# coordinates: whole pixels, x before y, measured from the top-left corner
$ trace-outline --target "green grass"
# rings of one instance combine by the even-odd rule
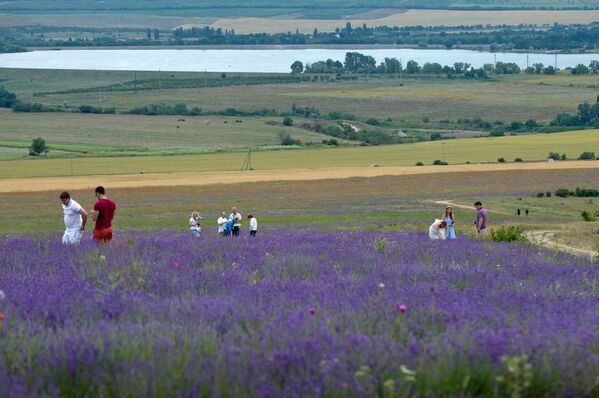
[[[238,205],[244,215],[251,211],[256,215],[262,228],[273,226],[313,225],[325,228],[360,228],[394,230],[425,230],[433,219],[441,215],[444,206],[435,204],[434,200],[448,199],[460,204],[471,205],[474,200],[482,200],[489,209],[508,212],[509,214],[490,213],[490,225],[525,223],[526,228],[546,229],[577,222],[579,199],[537,199],[528,197],[539,190],[556,190],[567,180],[573,186],[598,185],[599,179],[596,169],[584,170],[568,170],[505,172],[431,174],[425,177],[413,175],[319,181],[269,182],[183,187],[159,187],[128,189],[108,189],[108,194],[119,204],[114,229],[185,229],[190,212],[197,209],[204,217],[203,226],[206,233],[211,233],[219,212]],[[33,232],[60,231],[63,227],[58,192],[0,194],[0,232]],[[470,233],[474,211],[456,208],[459,233]],[[89,210],[95,199],[90,191],[71,191],[72,196]],[[528,218],[516,217],[511,209],[526,204],[532,211]]]
[[[96,115],[73,113],[56,113],[38,114],[14,113],[6,109],[0,109],[0,147],[28,148],[33,138],[43,137],[50,147],[50,155],[55,151],[66,151],[91,155],[130,155],[141,154],[146,155],[213,152],[220,150],[231,150],[252,147],[280,145],[279,132],[286,131],[294,138],[306,143],[312,142],[319,143],[329,137],[298,128],[282,126],[282,117],[262,118],[206,116],[194,117],[167,116],[109,115]],[[22,156],[27,157],[29,152],[23,149]],[[0,159],[7,157],[0,152]],[[6,152],[14,157],[14,151]],[[300,123],[301,119],[295,118],[296,123]]]
[[[392,119],[384,124],[390,129],[416,128],[458,130],[471,128],[470,126],[444,122],[449,120],[481,118],[490,122],[498,120],[507,123],[532,119],[548,123],[559,112],[574,112],[579,103],[586,101],[593,103],[599,89],[599,75],[577,76],[567,75],[545,76],[495,76],[487,81],[454,80],[430,77],[405,77],[401,80],[390,78],[374,78],[332,83],[298,83],[230,86],[226,87],[190,88],[202,83],[204,77],[203,73],[177,73],[137,72],[137,79],[149,87],[158,87],[162,78],[164,88],[135,92],[131,83],[135,77],[134,72],[68,71],[47,71],[0,69],[1,84],[18,95],[22,100],[56,106],[77,107],[84,104],[105,107],[115,107],[119,112],[150,103],[163,103],[172,105],[183,102],[191,109],[196,106],[207,112],[220,111],[232,107],[246,112],[271,107],[280,112],[289,112],[293,104],[300,106],[314,106],[323,114],[340,111],[353,114],[363,120],[373,117],[381,120]],[[256,80],[259,76],[248,74],[229,74],[225,80],[237,79]],[[207,74],[207,85],[225,84],[218,74]],[[115,87],[119,83],[129,91],[102,91],[100,87]],[[75,93],[51,93],[68,89],[89,90]],[[429,119],[428,123],[422,122],[425,117]],[[49,93],[41,96],[36,93]]]
[[[584,151],[594,151],[599,154],[599,130],[587,130],[585,131],[536,135],[437,141],[412,144],[392,145],[373,147],[287,150],[283,151],[258,151],[253,154],[253,167],[257,170],[275,170],[341,167],[368,167],[375,163],[381,166],[411,166],[419,161],[430,165],[434,160],[444,158],[449,164],[496,162],[500,156],[509,161],[519,157],[527,161],[546,159],[548,152],[565,153],[570,159],[575,158]],[[141,157],[93,158],[85,157],[75,160],[75,175],[128,174],[157,172],[161,173],[174,172],[239,170],[245,158],[246,153],[218,153],[198,155]],[[15,178],[61,176],[70,175],[70,159],[29,159],[16,161],[6,161],[1,163],[0,178]]]

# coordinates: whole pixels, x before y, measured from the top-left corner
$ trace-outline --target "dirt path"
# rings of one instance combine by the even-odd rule
[[[221,171],[132,174],[116,175],[100,175],[65,177],[23,178],[0,179],[0,193],[23,192],[38,192],[62,190],[90,189],[98,185],[105,185],[114,188],[172,186],[199,186],[204,185],[270,181],[291,181],[337,179],[342,179],[358,177],[371,177],[465,172],[474,173],[493,171],[584,169],[599,168],[599,162],[577,161],[570,162],[554,162],[491,164],[470,164],[442,166],[345,167],[306,169],[259,170],[247,171]]]
[[[433,203],[445,206],[447,207],[448,206],[456,208],[466,209],[476,211],[476,209],[474,206],[464,205],[457,204],[450,201],[444,200],[435,200],[437,201],[432,201]],[[506,215],[511,215],[511,213],[502,212],[500,211],[486,209],[489,211],[487,212]]]
[[[527,238],[531,240],[531,242],[538,244],[538,245],[551,248],[574,255],[587,258],[592,261],[599,257],[599,253],[595,251],[591,250],[582,249],[567,245],[556,242],[552,239],[554,236],[555,231],[530,231],[526,233]]]

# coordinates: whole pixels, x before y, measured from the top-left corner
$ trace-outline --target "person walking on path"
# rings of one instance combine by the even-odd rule
[[[106,196],[104,187],[98,186],[95,191],[95,195],[98,200],[93,207],[92,218],[95,222],[95,228],[93,234],[93,239],[100,243],[109,243],[113,240],[112,222],[116,209],[116,204]]]
[[[473,204],[477,210],[475,225],[476,229],[478,235],[482,235],[483,236],[487,234],[487,211],[479,200]]]
[[[436,219],[431,225],[429,228],[429,238],[432,240],[445,240],[446,238],[445,233],[446,223],[444,220]]]
[[[199,237],[200,235],[201,230],[200,221],[202,218],[197,211],[194,211],[191,215],[191,216],[189,220],[190,233],[192,237]]]
[[[257,233],[258,225],[257,220],[252,214],[248,215],[249,223],[249,230],[250,236],[255,237]]]
[[[455,226],[455,217],[453,212],[452,207],[447,207],[442,218],[442,220],[446,222],[445,233],[446,239],[450,239],[451,240],[456,239]]]
[[[221,212],[221,216],[217,219],[218,229],[218,235],[223,236],[225,236],[225,228],[228,221],[227,217],[225,212]]]
[[[65,231],[63,235],[62,242],[64,244],[79,244],[81,240],[88,216],[86,210],[70,196],[69,192],[65,191],[60,194],[64,216]]]
[[[238,211],[236,207],[233,207],[229,218],[232,223],[232,236],[237,237],[238,237],[240,233],[242,216]]]

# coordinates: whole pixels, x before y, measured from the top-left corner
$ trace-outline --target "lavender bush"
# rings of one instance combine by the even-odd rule
[[[196,239],[172,232],[130,233],[106,248],[87,241],[77,248],[61,246],[57,235],[42,238],[6,237],[0,240],[0,288],[5,296],[0,305],[0,396],[130,397],[145,396],[167,397],[224,396],[292,397],[519,396],[599,396],[599,269],[582,260],[529,246],[473,241],[430,242],[424,233],[343,232],[327,233],[311,230],[265,230],[256,239],[205,237]]]

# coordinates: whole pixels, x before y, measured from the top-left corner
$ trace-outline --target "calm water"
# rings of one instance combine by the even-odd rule
[[[365,50],[321,49],[259,49],[247,50],[233,49],[221,50],[217,49],[205,50],[186,49],[182,50],[83,50],[39,51],[11,54],[0,54],[0,67],[21,68],[108,70],[183,71],[234,72],[290,72],[290,65],[298,59],[305,64],[329,58],[343,61],[347,51],[356,51],[373,56],[379,62],[388,57],[394,57],[402,60],[404,64],[410,59],[422,64],[428,62],[435,62],[445,65],[452,65],[456,62],[466,62],[476,67],[497,61],[518,63],[522,68],[527,66],[527,55],[516,53],[490,53],[462,50],[377,49]],[[566,54],[557,56],[557,67],[564,68],[582,63],[588,65],[590,61],[599,59],[599,54]],[[542,63],[546,65],[555,65],[556,57],[551,54],[529,54],[529,64]]]

